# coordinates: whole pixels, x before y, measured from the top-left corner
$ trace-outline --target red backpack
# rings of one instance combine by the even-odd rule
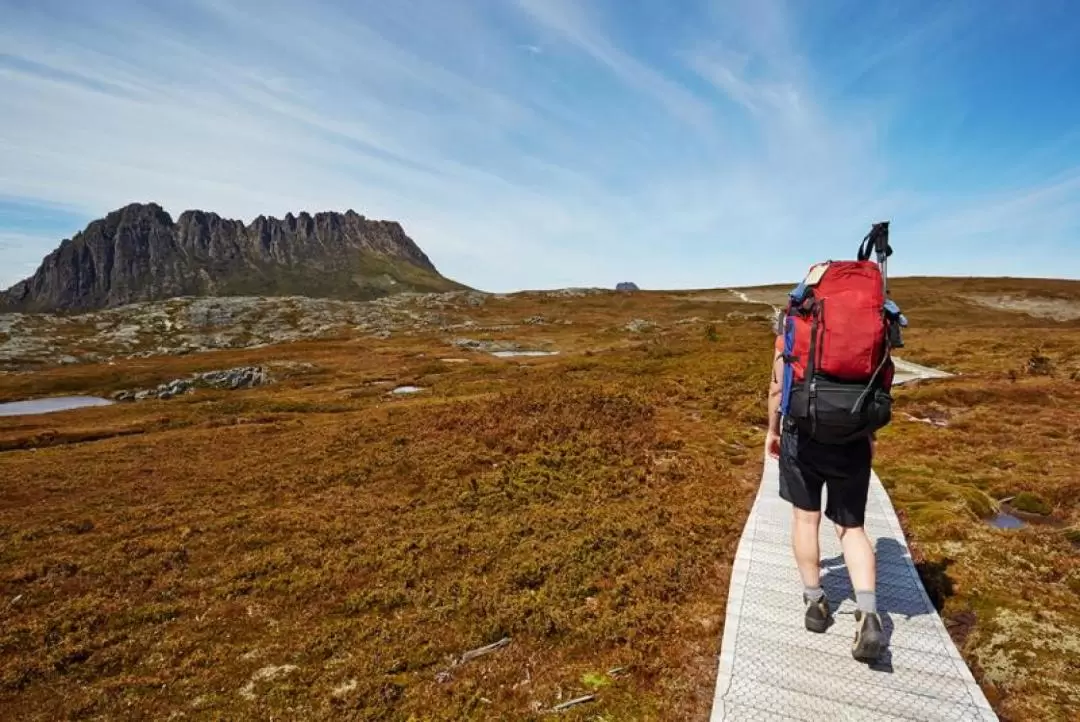
[[[889,351],[900,343],[898,326],[906,322],[895,305],[887,299],[885,260],[890,253],[886,224],[876,224],[862,245],[857,261],[831,261],[812,265],[805,279],[791,292],[784,320],[784,374],[781,413],[812,439],[825,443],[839,444],[866,437],[891,421],[891,391],[894,369]],[[873,249],[878,251],[879,262],[867,260]]]

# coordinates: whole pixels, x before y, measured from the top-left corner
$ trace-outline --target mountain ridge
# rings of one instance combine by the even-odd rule
[[[0,293],[0,311],[53,312],[83,312],[181,296],[298,295],[364,301],[402,291],[448,291],[468,288],[442,276],[426,254],[396,221],[372,220],[352,210],[288,213],[282,218],[260,215],[247,224],[199,209],[185,210],[174,220],[159,204],[131,203],[90,222],[84,230],[63,241],[45,257],[34,274]]]

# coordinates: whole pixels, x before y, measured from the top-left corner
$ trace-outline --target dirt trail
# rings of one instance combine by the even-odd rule
[[[1080,319],[1080,303],[1065,299],[984,295],[969,295],[967,298],[975,303],[988,308],[1026,314],[1034,317],[1051,319],[1057,321],[1069,321]]]
[[[750,297],[748,294],[742,291],[733,289],[729,289],[730,292],[743,302],[746,303],[770,306],[777,314],[781,309],[780,307],[768,301]]]

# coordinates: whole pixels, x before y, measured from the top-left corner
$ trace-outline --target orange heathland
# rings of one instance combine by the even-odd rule
[[[494,298],[454,313],[477,323],[477,336],[562,351],[554,357],[501,359],[451,346],[451,333],[423,327],[385,340],[347,336],[263,348],[63,367],[0,376],[0,400],[55,393],[99,393],[154,384],[197,371],[256,363],[267,366],[278,382],[253,391],[203,391],[173,399],[0,421],[0,718],[9,719],[113,718],[266,719],[537,719],[559,702],[591,693],[596,699],[566,712],[563,719],[689,720],[706,718],[713,690],[730,564],[760,474],[771,341],[768,306],[744,303],[726,291]],[[879,470],[912,532],[927,578],[965,653],[1005,719],[1066,719],[1080,712],[1074,654],[1080,617],[1080,572],[1070,540],[1076,526],[1080,383],[1069,379],[1080,358],[1079,323],[993,307],[1009,289],[1062,312],[1080,299],[1080,284],[1062,284],[1040,295],[1038,282],[898,280],[893,293],[912,319],[906,356],[965,374],[899,391],[896,423],[881,435]],[[982,521],[1000,499],[1024,492],[1049,506],[1052,515],[1019,531],[996,531]],[[510,644],[458,665],[462,653],[506,638]],[[424,387],[416,396],[388,395],[397,383]],[[944,428],[906,417],[943,419]]]

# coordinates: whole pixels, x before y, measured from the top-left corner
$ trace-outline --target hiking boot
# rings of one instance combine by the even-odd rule
[[[822,633],[826,631],[828,624],[830,613],[829,603],[827,597],[823,595],[818,601],[810,601],[804,593],[803,600],[806,606],[805,619],[805,625],[807,630],[818,633]]]
[[[856,629],[855,636],[852,646],[852,654],[854,658],[861,661],[872,662],[877,660],[883,650],[885,637],[879,615],[874,612],[867,613],[857,609],[855,615]]]

